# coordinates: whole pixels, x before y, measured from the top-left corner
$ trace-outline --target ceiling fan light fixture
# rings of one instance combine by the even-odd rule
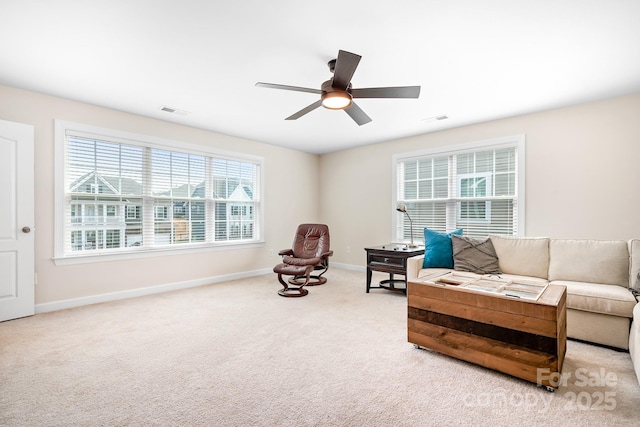
[[[348,92],[344,91],[334,91],[332,92],[325,92],[321,95],[323,107],[334,110],[344,109],[350,106],[352,102],[352,97]]]
[[[351,80],[362,56],[339,49],[338,56],[335,60],[330,60],[328,64],[333,77],[322,83],[320,89],[259,82],[255,86],[310,93],[321,95],[319,99],[288,117],[284,120],[296,120],[321,106],[333,110],[344,110],[359,127],[373,120],[351,99],[358,98],[418,98],[420,93],[420,86],[382,87],[353,89]]]

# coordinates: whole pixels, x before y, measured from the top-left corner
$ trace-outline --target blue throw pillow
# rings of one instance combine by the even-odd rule
[[[463,235],[463,229],[458,229],[449,233],[442,233],[424,227],[425,252],[423,268],[449,268],[453,269],[454,265],[453,257],[452,242],[451,235]]]

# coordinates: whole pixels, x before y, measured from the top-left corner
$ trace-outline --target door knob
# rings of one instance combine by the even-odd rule
[[[30,227],[26,226],[22,228],[22,232],[25,233],[29,233],[31,231]]]

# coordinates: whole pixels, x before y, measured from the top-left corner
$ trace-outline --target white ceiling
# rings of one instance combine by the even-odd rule
[[[271,144],[319,154],[479,122],[616,96],[640,92],[640,0],[437,0],[395,0],[391,1],[333,0],[316,1],[284,0],[211,1],[203,0],[142,0],[68,1],[0,0],[0,84],[17,87]],[[374,121],[359,127],[343,112],[319,108],[294,122],[283,119],[317,100],[319,95],[254,87],[257,81],[315,88],[331,77],[327,64],[342,49],[363,56],[352,80],[353,87],[421,85],[420,99],[361,99],[356,102]],[[183,115],[162,112],[162,105],[190,113]],[[428,119],[447,114],[448,120]]]

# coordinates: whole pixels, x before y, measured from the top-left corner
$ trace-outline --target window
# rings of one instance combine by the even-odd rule
[[[139,214],[138,207],[136,206],[130,205],[126,205],[126,219],[129,220],[134,220],[139,218]]]
[[[465,235],[479,237],[495,234],[517,235],[523,231],[524,219],[524,135],[462,146],[394,156],[395,203],[404,203],[413,222],[414,240],[422,240],[424,227],[443,232],[449,232],[462,227]],[[410,223],[405,215],[394,215],[394,241],[410,241]]]
[[[491,174],[482,173],[480,174],[461,174],[458,178],[458,188],[457,186],[458,195],[462,198],[480,198],[489,196],[492,188],[491,183]],[[457,216],[458,222],[465,221],[481,223],[489,223],[491,214],[491,201],[462,201],[458,202]]]
[[[154,219],[157,220],[163,220],[168,219],[168,207],[166,206],[154,206]]]
[[[260,242],[260,216],[253,215],[261,209],[260,193],[262,160],[251,156],[232,156],[173,141],[160,141],[154,138],[127,134],[76,124],[56,121],[56,197],[57,211],[56,258],[87,255],[142,252],[182,247],[191,248]]]

